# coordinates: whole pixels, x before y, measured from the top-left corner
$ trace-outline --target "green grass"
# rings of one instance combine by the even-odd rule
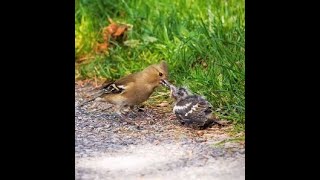
[[[136,46],[130,47],[119,45],[109,50],[109,54],[94,56],[88,63],[76,67],[76,77],[88,78],[99,77],[115,79],[128,74],[142,69],[150,64],[159,62],[160,59],[164,59],[168,62],[170,70],[170,80],[178,86],[185,86],[195,93],[205,96],[217,110],[218,116],[236,122],[238,131],[244,130],[245,98],[245,43],[244,0],[157,0],[76,0],[76,12],[75,16],[76,26],[76,49],[75,53],[76,59],[92,52],[94,44],[102,39],[101,34],[101,29],[109,24],[107,18],[111,17],[114,21],[133,25],[132,29],[128,34],[128,40],[136,40]]]
[[[226,144],[224,143],[231,142],[241,142],[245,141],[245,137],[242,135],[241,137],[228,139],[220,141],[221,142],[219,142],[211,145],[214,147],[222,147]]]

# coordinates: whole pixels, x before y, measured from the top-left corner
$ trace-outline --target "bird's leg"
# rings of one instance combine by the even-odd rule
[[[145,109],[145,105],[137,105],[135,109],[136,114],[137,113],[141,112],[145,113],[143,114],[150,118],[153,118],[153,116],[148,113],[147,109]]]
[[[132,113],[133,114],[136,116],[137,116],[137,112],[135,106],[133,105],[131,106],[129,106]]]
[[[125,116],[126,114],[126,117],[129,113],[129,109],[128,106],[123,106],[122,109],[124,111],[122,111]]]
[[[134,106],[127,106],[126,109],[126,117],[130,119],[133,119],[137,117],[137,114],[134,110]]]
[[[137,109],[138,111],[143,112],[145,111],[144,107],[146,106],[142,105],[140,106],[138,106]]]
[[[132,114],[134,115],[136,115],[132,113],[132,111],[129,111],[132,109],[129,109],[130,107],[126,105],[121,105],[123,106],[119,106],[118,113],[121,117],[121,119],[132,119],[135,117],[131,117],[130,118],[130,114],[132,116]]]
[[[142,112],[145,112],[145,109],[142,108],[144,107],[137,105],[133,106],[130,106],[130,108],[135,116],[140,116],[138,115]]]
[[[121,105],[116,105],[115,110],[115,115],[117,116],[121,119],[125,119],[126,118],[123,114],[122,110],[123,106]]]

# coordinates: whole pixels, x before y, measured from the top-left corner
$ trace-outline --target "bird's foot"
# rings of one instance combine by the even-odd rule
[[[144,105],[140,105],[142,106],[130,106],[130,108],[133,113],[138,114],[140,112],[144,112],[145,110],[144,109]]]
[[[140,107],[138,107],[137,110],[139,112],[144,112],[146,110],[144,108]]]
[[[138,117],[137,113],[133,112],[126,114],[126,117],[130,119],[134,119]]]
[[[126,111],[128,112],[124,112],[120,113],[122,118],[120,119],[125,119],[134,120],[137,116],[137,114],[133,111]]]
[[[145,108],[144,110],[143,106],[131,106],[130,109],[132,111],[128,111],[131,112],[130,116],[131,116],[135,118],[136,118],[141,115],[141,113],[145,112]]]
[[[122,114],[117,112],[113,113],[110,115],[113,116],[115,119],[120,120],[127,118]]]

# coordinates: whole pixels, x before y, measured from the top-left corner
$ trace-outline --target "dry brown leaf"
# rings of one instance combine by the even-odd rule
[[[124,35],[124,34],[127,30],[128,27],[125,25],[122,25],[118,26],[118,27],[116,31],[116,32],[112,35],[116,37],[119,36]]]
[[[108,42],[111,40],[116,41],[120,43],[123,43],[127,38],[126,32],[128,31],[129,26],[125,24],[120,24],[116,23],[111,19],[109,18],[108,20],[110,24],[106,27],[104,27],[102,31],[102,35],[104,42],[102,43],[97,43],[95,51],[97,53],[103,53],[107,51],[107,50],[113,45]]]
[[[108,44],[106,42],[104,43],[98,43],[96,47],[95,52],[101,53],[106,52],[108,48]]]

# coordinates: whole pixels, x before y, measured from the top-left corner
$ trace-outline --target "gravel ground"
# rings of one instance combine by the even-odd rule
[[[161,107],[145,108],[144,112],[139,112],[138,116],[132,119],[122,120],[113,115],[113,106],[104,102],[94,101],[80,108],[78,106],[86,97],[86,93],[94,87],[90,84],[83,87],[76,85],[75,124],[75,177],[77,180],[114,179],[175,179],[179,178],[184,179],[204,179],[227,180],[236,180],[245,179],[245,149],[243,143],[228,141],[219,145],[217,143],[230,139],[226,132],[230,127],[214,127],[199,131],[179,124],[172,113],[167,108]]]

